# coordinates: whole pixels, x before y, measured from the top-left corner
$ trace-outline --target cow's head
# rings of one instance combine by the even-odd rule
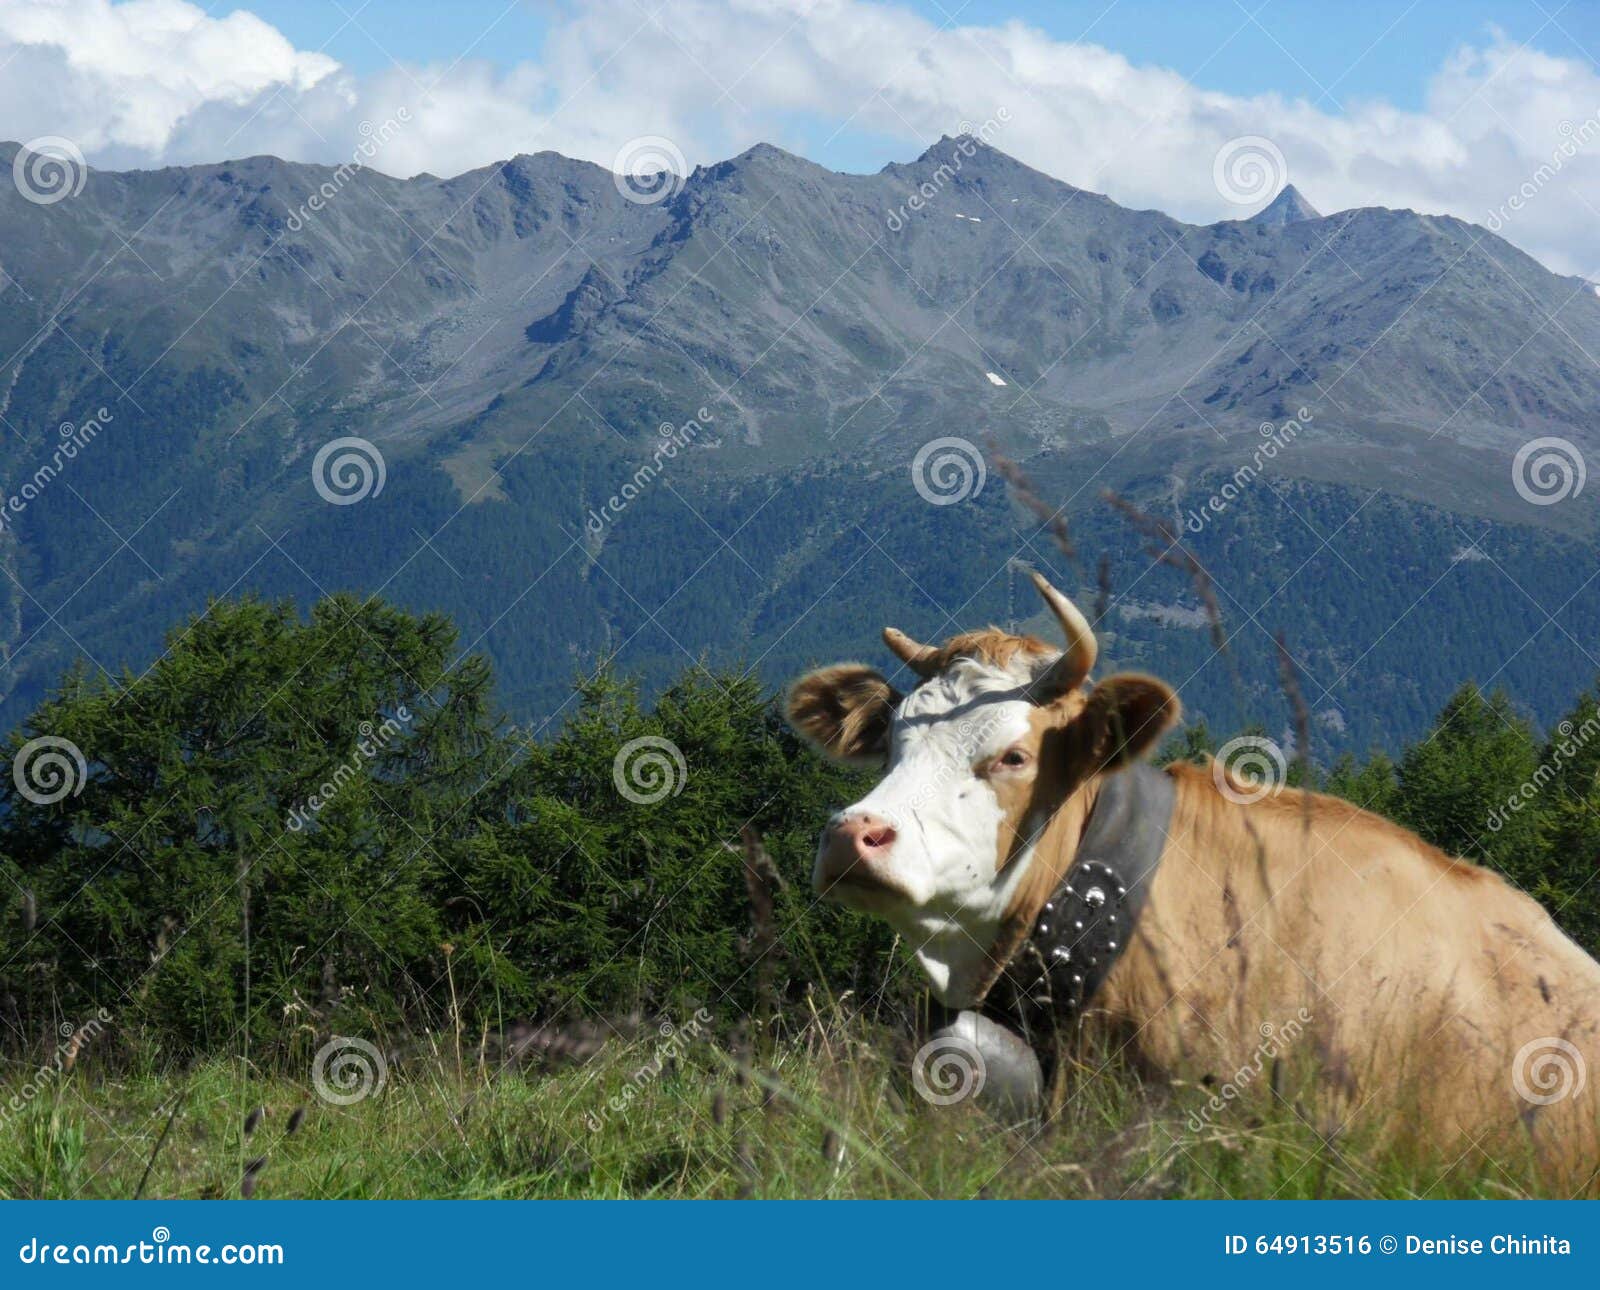
[[[819,894],[888,919],[909,940],[940,999],[954,1007],[976,1003],[998,967],[993,953],[1004,928],[1026,916],[1030,894],[1042,902],[1071,855],[1051,854],[1048,875],[1032,864],[1042,845],[1056,853],[1076,843],[1051,827],[1093,796],[1095,778],[1148,753],[1178,718],[1180,705],[1172,689],[1154,678],[1122,673],[1085,688],[1098,648],[1088,622],[1068,599],[1037,574],[1034,581],[1066,634],[1064,652],[1036,638],[991,629],[959,635],[940,647],[921,645],[890,627],[884,642],[921,680],[904,696],[874,669],[855,663],[815,670],[794,684],[788,699],[789,720],[809,740],[834,759],[887,768],[884,778],[865,798],[832,816],[823,833],[812,880]]]

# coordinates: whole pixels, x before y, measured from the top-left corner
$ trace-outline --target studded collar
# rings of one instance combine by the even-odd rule
[[[1105,779],[1073,861],[1059,886],[1040,910],[1028,939],[1016,950],[986,1002],[985,1011],[1023,1027],[1030,1034],[1076,1019],[1093,999],[1125,948],[1141,913],[1164,848],[1176,791],[1169,776],[1140,763]]]

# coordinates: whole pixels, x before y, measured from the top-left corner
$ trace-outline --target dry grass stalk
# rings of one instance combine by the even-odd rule
[[[463,1021],[453,973],[453,965],[454,945],[448,941],[439,946],[444,956],[450,997],[450,1014],[452,1026],[456,1072],[458,1085],[464,1081],[464,1073],[462,1049]]]
[[[1146,512],[1130,501],[1111,490],[1104,490],[1101,496],[1131,523],[1150,543],[1146,550],[1150,557],[1179,571],[1188,578],[1203,606],[1209,623],[1212,639],[1218,653],[1227,653],[1227,639],[1223,626],[1220,608],[1210,576],[1183,544],[1171,526],[1161,519]]]
[[[764,1037],[777,1006],[772,987],[778,938],[775,916],[776,893],[781,883],[779,873],[758,831],[747,823],[741,830],[744,881],[752,911],[752,933],[741,945],[755,970],[758,1029]]]
[[[172,1107],[160,1133],[133,1195],[133,1199],[137,1200],[141,1198],[147,1185],[156,1161],[187,1095],[187,1089],[173,1100]]]
[[[992,437],[984,442],[996,469],[1015,497],[1039,520],[1064,556],[1075,565],[1080,565],[1079,557],[1071,537],[1067,522],[1061,511],[1048,505],[1039,495],[1030,479],[1018,464],[999,451]]]
[[[244,1199],[250,1199],[254,1197],[257,1185],[258,1176],[267,1164],[267,1156],[258,1156],[247,1162],[244,1168],[240,1183],[240,1196]]]
[[[1098,627],[1108,610],[1112,593],[1110,556],[1102,554],[1097,566],[1096,595],[1093,608],[1092,625]]]
[[[608,1029],[601,1024],[581,1019],[563,1025],[549,1024],[534,1026],[520,1022],[511,1027],[505,1038],[507,1064],[529,1061],[582,1065],[597,1057],[608,1039]],[[637,1029],[637,1018],[629,1018],[612,1028],[626,1036]]]
[[[1310,713],[1298,680],[1298,670],[1287,647],[1284,634],[1280,631],[1274,637],[1281,686],[1289,702],[1293,721],[1296,759],[1301,766],[1303,786],[1309,790],[1311,786],[1310,745]],[[1303,826],[1308,835],[1311,827],[1312,802],[1309,793],[1303,796]]]

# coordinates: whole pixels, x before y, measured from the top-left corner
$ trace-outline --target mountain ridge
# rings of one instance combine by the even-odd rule
[[[163,628],[233,584],[304,597],[346,586],[448,607],[496,656],[528,711],[553,708],[569,665],[625,639],[652,670],[731,611],[729,645],[787,667],[811,647],[860,652],[859,626],[804,601],[832,584],[829,560],[880,559],[842,545],[871,500],[828,480],[839,467],[895,498],[879,540],[903,569],[960,538],[1001,563],[944,608],[956,618],[971,595],[993,616],[1005,559],[962,507],[927,509],[907,480],[920,447],[952,436],[1023,462],[1044,496],[1080,521],[1105,487],[1182,517],[1258,454],[1267,429],[1296,426],[1261,487],[1299,499],[1277,517],[1291,527],[1333,489],[1366,489],[1456,517],[1468,534],[1434,542],[1443,561],[1484,523],[1593,547],[1592,492],[1550,507],[1528,503],[1511,485],[1516,450],[1543,435],[1593,449],[1600,420],[1600,298],[1474,224],[1377,206],[1319,216],[1291,185],[1255,218],[1194,225],[1059,182],[974,139],[944,137],[912,161],[845,176],[767,144],[697,169],[650,201],[632,200],[606,168],[543,151],[441,180],[255,158],[151,171],[92,171],[80,194],[46,206],[0,185],[0,417],[0,468],[13,494],[47,454],[58,425],[111,409],[114,427],[0,538],[0,684],[15,715],[73,655],[115,663],[151,657]],[[388,474],[381,496],[332,508],[312,489],[312,464],[324,444],[353,435],[376,445]],[[593,534],[583,518],[651,458],[661,427],[698,423],[709,414],[659,486]],[[1361,650],[1330,623],[1325,653],[1343,669]],[[1138,647],[1153,667],[1176,636],[1154,627]],[[657,601],[689,616],[660,634]],[[1424,592],[1438,570],[1395,574]],[[570,605],[568,624],[523,616]],[[1387,522],[1439,527],[1400,507]],[[1516,536],[1516,551],[1546,551],[1543,538]],[[1194,709],[1225,702],[1221,681]]]

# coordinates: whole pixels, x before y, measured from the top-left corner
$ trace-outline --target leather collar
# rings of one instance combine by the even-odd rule
[[[983,1012],[1014,1027],[1017,1023],[1031,1040],[1081,1016],[1124,951],[1136,925],[1163,853],[1176,794],[1171,776],[1141,763],[1105,777],[1072,864],[1058,887],[1043,906],[1026,941],[1016,950],[986,1000]]]

